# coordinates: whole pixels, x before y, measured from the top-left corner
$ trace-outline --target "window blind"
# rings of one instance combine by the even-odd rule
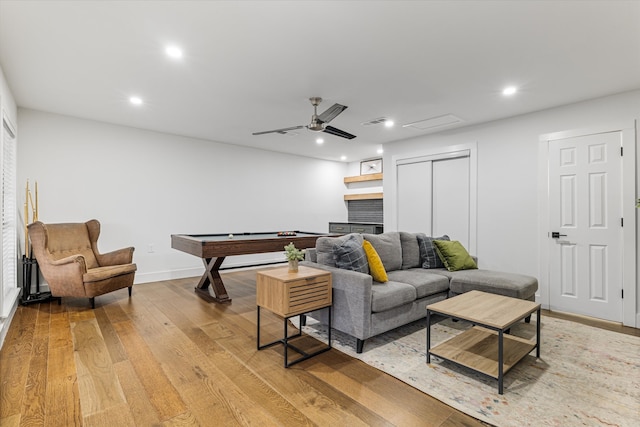
[[[2,146],[0,153],[2,157],[0,162],[2,167],[0,188],[2,192],[0,211],[2,230],[2,259],[0,265],[2,281],[0,313],[2,317],[7,316],[10,309],[18,292],[17,281],[17,226],[16,221],[17,217],[16,186],[16,144],[15,133],[7,118],[3,116],[2,136],[1,141]]]

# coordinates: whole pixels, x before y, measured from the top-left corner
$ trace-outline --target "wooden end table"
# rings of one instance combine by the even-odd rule
[[[285,368],[331,349],[331,320],[332,288],[331,273],[326,271],[305,266],[300,266],[298,272],[289,272],[288,267],[277,268],[257,272],[256,287],[257,313],[257,349],[260,350],[278,344],[284,344],[284,364]],[[312,353],[308,353],[290,343],[290,339],[302,336],[303,314],[317,310],[327,308],[329,316],[328,337],[328,345]],[[260,344],[260,308],[264,308],[283,318],[284,324],[284,331],[283,338],[266,344]],[[287,325],[289,319],[296,316],[300,316],[299,332],[289,337]],[[291,362],[288,361],[288,351],[289,347],[302,356]]]
[[[499,394],[503,394],[503,377],[513,366],[535,348],[536,357],[540,358],[540,345],[541,305],[534,302],[477,291],[471,291],[427,306],[427,363],[430,363],[430,356],[434,355],[497,379]],[[473,327],[432,348],[430,340],[431,314],[438,314],[458,320],[464,320],[474,323]],[[533,313],[537,311],[536,326],[536,342],[506,334],[512,325]]]

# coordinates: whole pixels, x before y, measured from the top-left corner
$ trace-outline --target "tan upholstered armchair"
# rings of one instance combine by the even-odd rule
[[[73,223],[47,224],[37,221],[29,225],[28,229],[33,251],[43,276],[48,283],[53,297],[69,296],[74,297],[88,297],[91,303],[91,307],[95,309],[95,297],[119,289],[128,288],[130,297],[137,267],[132,261],[134,248],[130,247],[103,254],[99,253],[97,242],[100,232],[100,223],[96,220],[91,220],[85,223]]]

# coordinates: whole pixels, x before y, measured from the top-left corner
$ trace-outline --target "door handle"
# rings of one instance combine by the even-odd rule
[[[561,237],[565,237],[568,235],[564,234],[560,234],[560,232],[552,232],[551,235],[552,238],[557,239]]]

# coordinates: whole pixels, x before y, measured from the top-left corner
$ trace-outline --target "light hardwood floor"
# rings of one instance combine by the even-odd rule
[[[361,362],[333,349],[288,369],[283,368],[282,346],[276,346],[259,352],[256,348],[255,269],[222,274],[233,301],[229,304],[210,304],[197,297],[193,289],[198,279],[183,279],[135,285],[132,299],[122,290],[96,298],[96,310],[91,310],[87,299],[64,298],[61,306],[55,302],[19,307],[0,354],[0,426],[124,426],[189,425],[212,426],[238,425],[403,426],[480,426],[484,424]],[[263,342],[278,338],[282,331],[282,320],[263,310],[262,323]],[[635,333],[636,329],[620,327],[620,332]],[[307,345],[317,343],[309,338]]]

